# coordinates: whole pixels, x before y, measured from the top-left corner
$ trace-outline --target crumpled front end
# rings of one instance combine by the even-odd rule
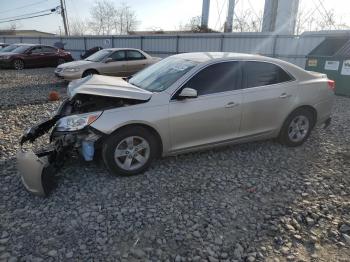
[[[83,157],[85,161],[93,161],[96,150],[100,148],[106,136],[107,135],[90,126],[91,124],[99,118],[105,110],[128,106],[146,102],[145,100],[136,99],[132,99],[128,97],[113,97],[93,94],[79,93],[75,93],[74,95],[62,103],[56,113],[53,117],[32,127],[25,132],[20,141],[21,148],[17,155],[17,159],[18,169],[24,185],[26,189],[34,194],[44,196],[48,194],[55,186],[56,174],[73,152],[77,152]],[[51,131],[49,142],[44,148],[39,151],[24,149],[23,145],[26,143],[32,143],[36,140]]]

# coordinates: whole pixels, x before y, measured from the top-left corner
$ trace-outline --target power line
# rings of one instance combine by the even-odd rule
[[[0,14],[5,13],[16,10],[18,10],[32,6],[41,4],[42,3],[49,1],[50,0],[44,0],[36,2],[35,2],[31,4],[26,5],[15,8],[5,10],[0,12]]]
[[[49,11],[51,11],[54,9],[50,8],[52,9],[47,9],[40,11],[29,13],[24,14],[15,16],[8,17],[2,18],[0,18],[0,20],[5,20],[19,18],[25,16],[29,16],[38,14]]]
[[[0,21],[0,23],[5,23],[14,21],[23,20],[34,18],[39,17],[51,15],[54,13],[52,12],[44,14],[34,16],[30,16],[28,17],[15,19],[4,21]]]

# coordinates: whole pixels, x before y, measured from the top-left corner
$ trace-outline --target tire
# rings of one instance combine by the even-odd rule
[[[98,74],[99,73],[95,70],[89,69],[91,70],[86,70],[82,75],[83,78],[90,75]]]
[[[24,63],[23,60],[19,59],[14,59],[12,63],[13,63],[13,68],[17,70],[23,70],[25,66],[24,67]]]
[[[278,139],[280,143],[290,147],[294,147],[302,145],[306,141],[310,134],[315,124],[315,119],[314,115],[312,111],[307,109],[302,108],[296,110],[290,114],[284,123],[280,132]]]
[[[60,64],[66,63],[65,59],[61,58],[58,58],[57,63],[57,65],[62,65]]]
[[[157,140],[153,134],[145,128],[136,126],[135,127],[122,129],[113,134],[103,143],[102,150],[102,157],[105,165],[111,174],[126,176],[135,175],[146,171],[157,154],[158,145]]]

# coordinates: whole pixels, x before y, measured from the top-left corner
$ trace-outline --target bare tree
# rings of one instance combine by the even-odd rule
[[[327,10],[322,8],[322,6],[315,6],[308,10],[304,4],[306,2],[301,2],[297,18],[295,34],[299,35],[303,32],[308,31],[331,30],[340,30],[349,29],[350,26],[342,21],[342,18],[336,15],[334,9]]]
[[[214,30],[207,28],[201,26],[201,16],[195,16],[191,18],[190,19],[184,26],[180,23],[179,27],[178,25],[179,30],[184,31],[188,31],[196,33],[205,33],[214,32]]]
[[[139,23],[136,16],[135,12],[131,8],[131,7],[123,3],[118,7],[110,0],[97,0],[94,5],[90,12],[91,15],[91,19],[89,23],[90,28],[93,33],[98,35],[119,34],[125,34],[136,29]]]
[[[137,21],[137,18],[135,12],[131,9],[132,8],[124,3],[122,3],[117,9],[116,18],[115,16],[114,22],[115,26],[114,27],[116,33],[121,34],[128,34],[128,32],[133,31],[138,27],[139,21]]]
[[[258,14],[254,13],[254,11],[250,9],[248,9],[241,13],[236,13],[233,22],[233,31],[244,32],[257,32],[261,31],[262,19],[263,16],[261,12]]]
[[[93,33],[99,35],[106,35],[111,34],[114,27],[114,22],[117,11],[115,7],[114,3],[109,0],[99,0],[101,1],[96,1],[90,11],[91,17],[91,21],[90,19],[89,25]]]
[[[89,23],[80,19],[75,19],[70,21],[70,34],[73,36],[80,36],[88,34],[88,28],[89,30],[88,24]]]

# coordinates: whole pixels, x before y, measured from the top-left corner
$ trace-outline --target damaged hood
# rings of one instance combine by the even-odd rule
[[[68,89],[68,93],[69,97],[73,97],[77,94],[86,94],[102,96],[132,99],[140,100],[144,101],[149,100],[153,93],[137,87],[125,81],[119,77],[114,77],[99,75],[93,75],[77,80],[73,81],[69,84]]]

